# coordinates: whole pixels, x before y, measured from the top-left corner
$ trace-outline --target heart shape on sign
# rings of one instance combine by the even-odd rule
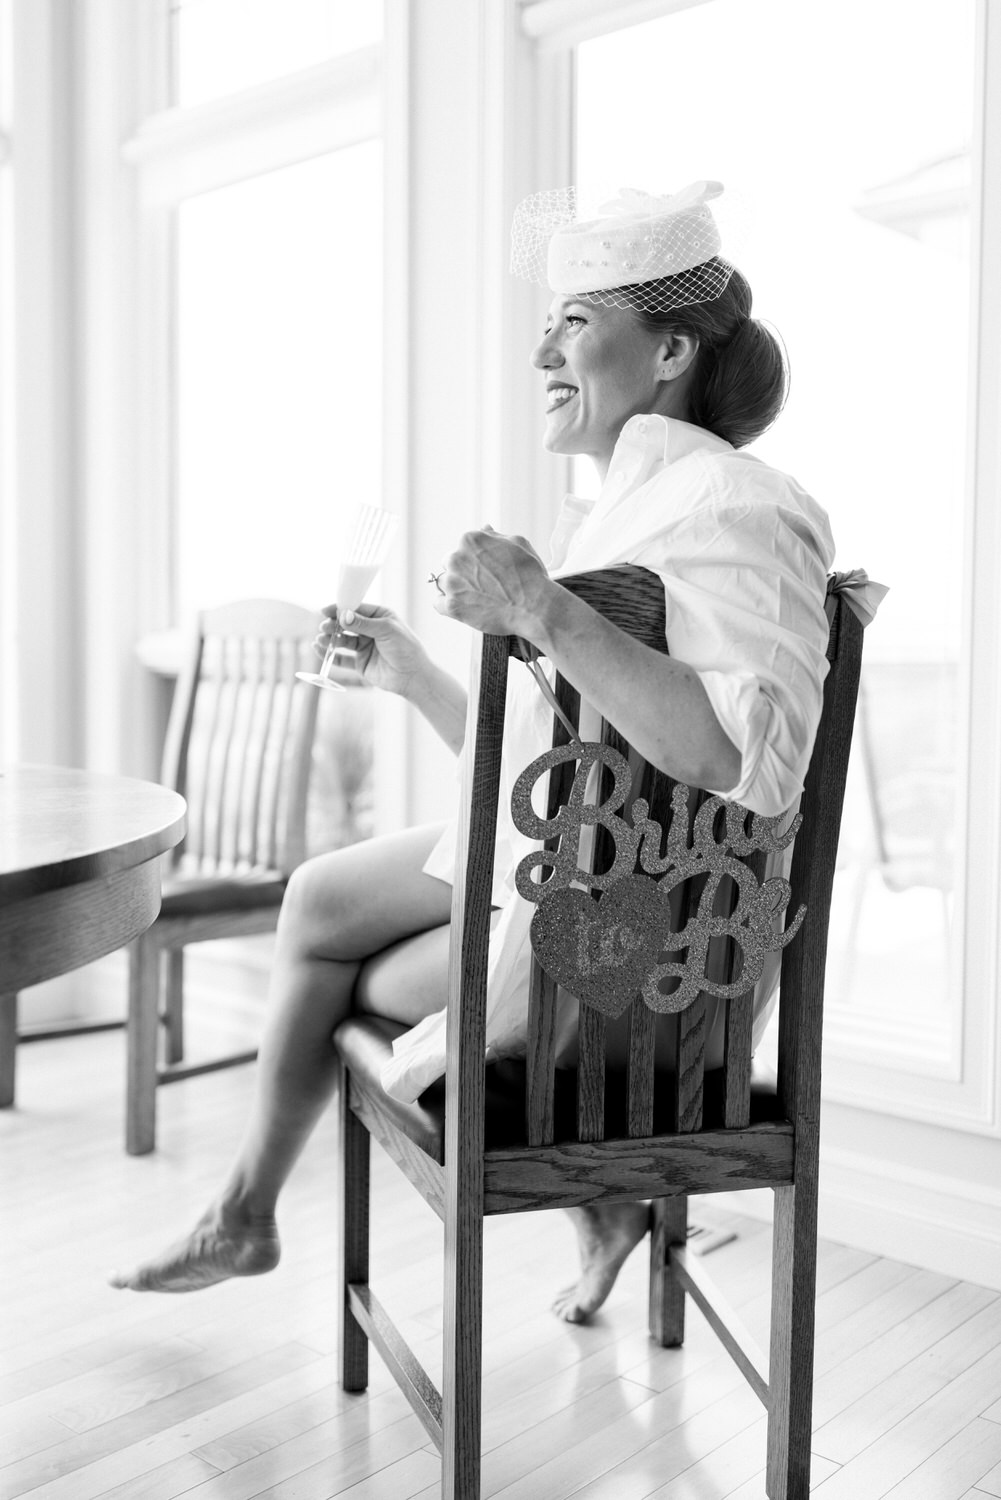
[[[566,888],[552,893],[540,902],[531,923],[530,940],[542,969],[563,988],[613,1019],[622,1014],[640,990],[663,949],[663,936],[670,926],[670,907],[656,882],[645,876],[635,875],[621,880],[597,900],[581,890]]]

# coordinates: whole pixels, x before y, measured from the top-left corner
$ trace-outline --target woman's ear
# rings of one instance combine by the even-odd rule
[[[690,368],[698,352],[700,340],[693,334],[682,331],[673,331],[664,338],[659,348],[657,359],[657,378],[666,381],[677,379]]]

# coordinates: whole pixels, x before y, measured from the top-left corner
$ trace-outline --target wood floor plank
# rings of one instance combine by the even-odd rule
[[[759,1414],[754,1420],[731,1437],[725,1439],[709,1453],[693,1462],[679,1474],[653,1489],[644,1500],[719,1500],[735,1489],[761,1473],[766,1449],[766,1424],[764,1416]],[[592,1499],[598,1500],[599,1490]]]
[[[960,1283],[907,1317],[858,1351],[853,1358],[821,1374],[814,1383],[814,1432],[854,1404],[859,1411],[882,1383],[893,1378],[924,1356],[948,1335],[966,1326],[970,1319],[991,1307],[997,1297],[997,1293],[968,1283]]]
[[[842,1466],[824,1486],[822,1500],[883,1500],[895,1486],[912,1474],[967,1427],[983,1391],[1001,1382],[1001,1348],[995,1347],[933,1394]],[[816,1433],[813,1442],[827,1457],[832,1455]]]
[[[644,1389],[643,1398],[627,1416],[596,1427],[557,1422],[540,1424],[529,1436],[517,1436],[503,1447],[486,1456],[483,1467],[485,1496],[503,1496],[503,1500],[535,1500],[542,1494],[549,1500],[563,1500],[655,1441],[691,1422],[699,1413],[719,1400],[742,1400],[746,1392],[743,1379],[725,1356],[702,1369],[677,1387],[652,1395]]]
[[[343,1472],[349,1474],[351,1482],[423,1447],[427,1437],[403,1396],[395,1389],[373,1398],[361,1397],[348,1398],[336,1409],[336,1414],[228,1470],[200,1486],[197,1500],[246,1500],[296,1484],[302,1474],[312,1474],[325,1465],[339,1483]]]
[[[100,1035],[24,1050],[19,1109],[0,1118],[0,1193],[17,1233],[0,1241],[0,1267],[8,1293],[0,1339],[0,1500],[257,1500],[320,1500],[347,1493],[359,1500],[437,1500],[438,1461],[422,1429],[376,1358],[369,1393],[347,1397],[337,1385],[333,1199],[329,1179],[337,1135],[332,1120],[323,1122],[282,1200],[283,1263],[273,1275],[184,1298],[135,1297],[106,1290],[104,1271],[156,1248],[198,1216],[229,1164],[253,1084],[250,1069],[208,1076],[163,1091],[160,1150],[151,1158],[126,1158],[121,1147],[121,1037]],[[485,1236],[484,1444],[487,1491],[516,1500],[554,1500],[571,1495],[601,1500],[762,1500],[765,1428],[760,1409],[694,1307],[681,1350],[661,1350],[645,1334],[645,1252],[629,1259],[610,1299],[588,1328],[563,1324],[547,1311],[553,1292],[574,1276],[573,1233],[564,1215],[502,1217],[487,1224]],[[829,1500],[1001,1500],[999,1367],[990,1345],[1001,1342],[999,1294],[831,1244],[820,1245],[818,1270],[817,1423],[829,1444],[815,1443],[814,1489]],[[440,1225],[378,1151],[373,1158],[373,1285],[394,1314],[400,1314],[429,1368],[440,1362],[442,1259]],[[693,1201],[692,1218],[738,1234],[704,1262],[747,1321],[767,1315],[771,1227],[703,1200]]]
[[[589,1500],[643,1500],[677,1482],[687,1499],[698,1493],[688,1477],[694,1463],[717,1453],[726,1441],[747,1428],[757,1427],[757,1450],[755,1458],[744,1452],[735,1480],[743,1479],[760,1467],[765,1454],[765,1435],[760,1423],[761,1404],[748,1387],[740,1386],[690,1417],[684,1424],[655,1439],[608,1471],[597,1481],[587,1480],[571,1493],[576,1497],[587,1496]]]
[[[32,1490],[40,1490],[58,1480],[68,1480],[62,1491],[67,1500],[83,1500],[75,1477],[78,1470],[152,1435],[162,1427],[196,1415],[240,1393],[266,1383],[283,1369],[297,1368],[318,1358],[314,1351],[291,1345],[227,1368],[153,1403],[81,1434],[74,1434],[36,1455],[0,1469],[0,1500],[13,1500]],[[48,1494],[40,1494],[36,1500],[51,1500]]]
[[[101,1500],[172,1500],[196,1490],[205,1480],[219,1472],[193,1454],[185,1454],[178,1458],[145,1472],[136,1479],[126,1481],[102,1493]]]
[[[1001,1425],[975,1417],[908,1476],[888,1491],[885,1500],[959,1500],[970,1484],[978,1482],[1001,1460]]]
[[[906,1321],[955,1288],[957,1283],[935,1273],[917,1270],[883,1259],[838,1289],[843,1296],[822,1299],[818,1312],[824,1328],[817,1344],[817,1374],[821,1375],[854,1358],[884,1334],[897,1329]],[[879,1273],[881,1288],[873,1297],[874,1272]],[[981,1305],[987,1305],[989,1294],[982,1299]]]
[[[337,1367],[333,1356],[299,1368],[224,1401],[194,1417],[183,1417],[176,1423],[167,1422],[152,1436],[142,1437],[35,1491],[35,1500],[98,1500],[110,1489],[126,1482],[139,1482],[146,1473],[198,1449],[199,1445],[257,1419],[262,1420],[297,1397],[307,1399],[319,1389],[330,1393],[330,1412],[337,1413],[345,1398],[336,1385]],[[401,1396],[395,1416],[405,1413],[405,1403]]]
[[[980,1494],[985,1494],[992,1497],[1001,1497],[1001,1462],[990,1469],[978,1478],[975,1487]]]
[[[322,1458],[275,1484],[245,1492],[228,1488],[222,1491],[228,1499],[245,1493],[257,1500],[331,1500],[377,1477],[405,1458],[414,1458],[424,1474],[421,1484],[413,1483],[414,1490],[431,1482],[438,1469],[438,1461],[429,1455],[423,1445],[426,1435],[416,1416],[409,1415],[375,1435],[372,1441],[361,1440]],[[227,1479],[231,1482],[240,1472],[235,1470]],[[212,1492],[202,1487],[204,1494]]]
[[[752,1478],[724,1496],[720,1496],[718,1500],[762,1500],[765,1493],[765,1470],[763,1466]],[[824,1481],[838,1471],[838,1466],[814,1452],[811,1457],[811,1494],[818,1492]]]
[[[377,1474],[351,1486],[349,1490],[338,1490],[333,1493],[345,1496],[349,1500],[409,1500],[440,1474],[440,1458],[422,1449]]]
[[[950,1390],[958,1379],[980,1360],[985,1378],[1001,1342],[1001,1299],[997,1298],[984,1309],[950,1331],[868,1390],[828,1421],[816,1421],[813,1442],[817,1450],[843,1465],[935,1397]],[[836,1380],[836,1370],[830,1378]]]

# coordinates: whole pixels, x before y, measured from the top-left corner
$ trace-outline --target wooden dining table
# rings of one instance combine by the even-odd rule
[[[131,941],[151,925],[160,908],[161,857],[181,840],[185,826],[185,799],[167,788],[138,779],[63,767],[15,765],[0,768],[0,1104],[12,1102],[17,992],[99,958]]]

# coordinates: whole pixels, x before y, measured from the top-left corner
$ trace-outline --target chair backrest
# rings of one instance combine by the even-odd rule
[[[606,721],[583,738],[601,745],[587,797],[605,806],[598,818],[582,810],[585,776],[579,749],[555,714],[546,814],[539,804],[535,828],[525,786],[515,793],[515,817],[526,832],[546,833],[535,917],[527,1041],[526,1134],[529,1146],[567,1138],[567,1120],[560,1112],[556,1047],[558,988],[590,998],[579,1006],[575,1117],[569,1127],[578,1141],[746,1126],[750,1117],[753,977],[768,950],[781,955],[779,1026],[779,1110],[790,1119],[817,1104],[824,967],[831,891],[861,655],[861,624],[835,593],[828,593],[829,663],[822,719],[801,803],[798,837],[790,817],[766,820],[700,790],[683,788],[641,759]],[[461,947],[452,945],[463,976],[449,987],[450,1050],[469,1034],[472,1057],[482,1055],[486,939],[508,654],[522,655],[522,642],[485,636],[480,649],[478,701],[475,718],[465,871],[457,883],[453,920],[463,920]],[[653,649],[665,651],[663,584],[648,570],[626,566],[562,579],[561,583]],[[704,1110],[707,991],[726,1005],[722,1068],[711,1077],[712,1107]],[[606,1045],[610,1015],[617,1011],[626,1029],[624,1069],[610,1072]],[[580,695],[558,675],[554,694],[573,728],[579,727]],[[793,852],[787,885],[770,871],[791,843]],[[662,935],[686,930],[686,942],[666,950]],[[543,767],[536,761],[528,778],[529,787]]]
[[[301,606],[268,599],[250,599],[205,610],[196,619],[187,666],[176,688],[165,744],[162,779],[188,800],[188,832],[174,857],[185,869],[207,875],[269,870],[288,874],[304,858],[306,807],[319,693],[314,687],[295,681],[295,671],[317,667],[311,645],[317,629],[317,614]]]

